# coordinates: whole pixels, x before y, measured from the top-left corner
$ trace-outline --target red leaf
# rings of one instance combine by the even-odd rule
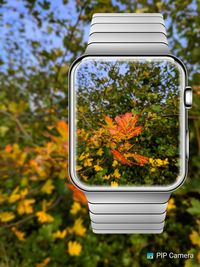
[[[148,157],[137,154],[132,154],[132,156],[136,161],[137,162],[142,166],[146,164],[149,160],[149,158]]]
[[[114,150],[111,151],[115,158],[123,164],[131,166],[132,165],[131,161],[127,160],[121,153],[116,150],[112,149]]]

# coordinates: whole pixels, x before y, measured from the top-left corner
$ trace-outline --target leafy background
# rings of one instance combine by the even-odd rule
[[[110,61],[104,58],[100,61],[94,63],[94,59],[88,59],[79,66],[76,78],[75,85],[77,89],[76,98],[77,112],[76,110],[77,129],[77,157],[76,175],[82,182],[91,185],[104,185],[108,186],[129,185],[168,185],[174,183],[179,171],[178,163],[179,153],[179,141],[177,137],[179,130],[178,116],[179,110],[179,96],[178,85],[180,77],[176,67],[166,61],[161,63],[157,61],[145,63],[143,60],[129,63]]]
[[[73,1],[62,0],[54,1],[38,1],[30,0],[12,1],[0,0],[0,47],[1,51],[0,60],[0,135],[1,139],[0,152],[0,267],[34,266],[38,267],[49,266],[150,266],[200,266],[200,188],[199,184],[200,166],[200,111],[199,107],[200,101],[199,69],[200,55],[199,43],[200,39],[200,1],[181,0],[149,1],[144,0],[134,1],[125,0],[105,1],[101,0]],[[83,195],[70,185],[67,174],[67,121],[67,75],[70,63],[78,56],[83,53],[86,45],[91,17],[94,12],[162,12],[166,20],[170,48],[187,65],[189,76],[189,83],[193,86],[194,94],[194,102],[193,109],[189,112],[190,144],[190,153],[189,176],[184,186],[175,193],[170,201],[164,233],[160,235],[95,235],[91,232],[86,200]],[[146,251],[173,251],[177,253],[194,253],[195,259],[154,260],[149,262],[146,258]]]

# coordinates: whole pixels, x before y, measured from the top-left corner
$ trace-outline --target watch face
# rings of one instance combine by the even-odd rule
[[[93,187],[141,187],[168,186],[178,182],[185,174],[184,167],[185,163],[183,133],[185,129],[185,111],[183,102],[184,72],[182,68],[173,58],[167,57],[102,57],[85,57],[75,65],[72,72],[70,93],[71,111],[70,121],[71,127],[71,158],[70,162],[73,175],[72,179],[78,183]]]

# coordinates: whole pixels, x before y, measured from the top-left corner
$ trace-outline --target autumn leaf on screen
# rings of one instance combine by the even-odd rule
[[[109,134],[108,139],[109,141],[109,136],[112,141],[114,141],[115,145],[115,149],[113,149],[113,142],[111,148],[111,152],[116,160],[117,160],[122,163],[122,164],[131,166],[132,165],[138,165],[142,166],[148,163],[148,157],[139,154],[135,151],[131,152],[129,151],[135,146],[128,141],[142,132],[142,126],[136,126],[136,125],[138,121],[138,114],[132,115],[132,113],[128,113],[128,112],[123,115],[119,116],[119,115],[115,117],[114,121],[108,116],[105,117],[106,126]],[[128,159],[132,157],[132,160]]]
[[[114,138],[119,141],[124,140],[128,140],[140,134],[142,130],[142,126],[135,126],[138,120],[138,115],[134,115],[133,117],[132,113],[125,113],[124,115],[118,116],[115,117],[115,124],[110,117],[106,116],[105,120],[108,126],[108,129],[110,133],[113,137]]]

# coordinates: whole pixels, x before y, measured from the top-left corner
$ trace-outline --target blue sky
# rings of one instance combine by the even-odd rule
[[[38,3],[43,1],[38,1],[35,8],[41,14],[43,25],[41,28],[38,28],[36,20],[28,13],[28,9],[24,6],[24,1],[20,0],[8,0],[8,3],[0,7],[0,13],[2,17],[0,24],[0,49],[1,53],[0,57],[6,62],[8,61],[8,54],[6,48],[8,49],[8,46],[6,46],[7,40],[10,39],[10,46],[14,46],[15,41],[23,48],[24,55],[34,64],[37,64],[31,53],[31,48],[30,44],[25,39],[36,41],[40,41],[41,45],[40,49],[50,50],[53,48],[63,48],[62,38],[68,32],[63,28],[60,36],[56,36],[55,29],[51,35],[47,33],[48,29],[51,25],[46,22],[46,16],[52,12],[57,19],[66,19],[66,24],[68,23],[67,20],[69,20],[70,24],[74,24],[76,20],[77,16],[77,12],[75,6],[76,1],[70,0],[67,5],[63,5],[62,0],[51,0],[50,10],[46,11],[40,7]],[[84,26],[84,36],[83,41],[87,41],[89,33],[89,24]],[[21,23],[25,23],[25,32],[20,34],[19,31]],[[186,42],[182,37],[181,42],[182,46],[186,46]],[[170,23],[171,23],[170,19],[165,20],[168,29]],[[195,1],[193,0],[190,6],[195,8]],[[20,20],[20,14],[23,14],[24,18]],[[120,4],[120,7],[123,12],[124,6]],[[113,4],[117,4],[117,0],[113,0]],[[53,25],[54,29],[58,27],[57,25]],[[179,38],[178,37],[175,31],[175,38]],[[13,55],[14,58],[18,55]]]

